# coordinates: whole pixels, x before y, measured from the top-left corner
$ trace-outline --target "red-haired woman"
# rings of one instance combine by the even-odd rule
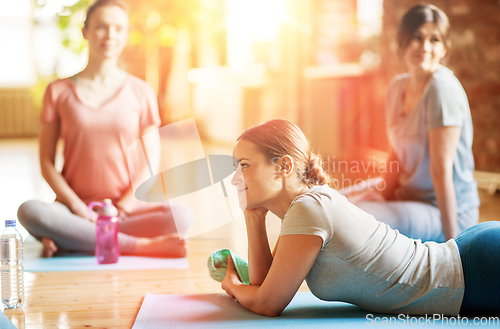
[[[127,42],[129,21],[127,5],[119,0],[97,0],[88,10],[82,33],[88,44],[89,54],[88,63],[82,71],[72,77],[51,82],[46,91],[41,112],[41,130],[39,138],[41,171],[43,176],[56,194],[56,201],[49,204],[35,200],[26,201],[19,209],[18,216],[23,226],[34,236],[43,242],[43,256],[50,257],[59,249],[74,251],[92,251],[95,247],[95,218],[89,214],[86,204],[108,198],[119,208],[121,220],[119,238],[120,249],[123,254],[146,255],[165,257],[183,257],[186,253],[185,241],[179,239],[179,235],[184,233],[192,222],[192,213],[187,207],[177,204],[158,204],[154,206],[140,203],[134,196],[127,163],[127,148],[142,135],[147,134],[159,144],[159,135],[154,133],[160,124],[157,101],[154,90],[145,82],[127,73],[118,67],[118,60]],[[56,146],[60,137],[64,142],[64,166],[61,173],[55,169]],[[173,220],[171,207],[182,207],[179,212],[185,215]]]
[[[296,125],[286,120],[273,120],[250,128],[240,136],[233,150],[237,168],[231,183],[237,188],[240,205],[244,210],[248,239],[248,265],[250,285],[242,284],[231,260],[221,287],[248,309],[261,315],[278,316],[291,300],[305,279],[313,294],[323,300],[353,303],[371,312],[390,313],[425,314],[437,313],[452,316],[462,313],[499,313],[500,306],[500,222],[490,222],[477,225],[445,243],[423,242],[406,237],[352,204],[343,196],[327,185],[329,178],[323,171],[321,158],[311,152],[307,139]],[[266,230],[266,215],[269,210],[281,219],[281,232],[275,247],[271,253]]]

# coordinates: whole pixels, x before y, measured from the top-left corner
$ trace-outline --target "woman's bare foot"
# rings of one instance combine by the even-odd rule
[[[187,246],[185,240],[181,240],[177,234],[172,234],[170,235],[161,236],[153,238],[138,238],[136,248],[136,254],[138,255],[159,257],[172,258],[181,258],[187,256]]]
[[[53,240],[47,237],[43,237],[42,240],[42,246],[43,244],[42,251],[42,256],[45,257],[49,258],[53,256],[53,255],[58,249]]]

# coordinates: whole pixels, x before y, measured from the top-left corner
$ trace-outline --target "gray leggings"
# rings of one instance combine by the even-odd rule
[[[57,247],[69,251],[81,251],[90,252],[94,250],[96,241],[96,232],[95,223],[73,214],[68,207],[59,202],[47,203],[36,200],[30,200],[22,204],[18,211],[18,219],[30,234],[39,240],[45,237],[51,238]],[[183,235],[188,231],[194,221],[194,216],[190,208],[181,203],[169,203],[153,204],[139,208],[130,213],[126,219],[120,222],[118,239],[121,252],[125,254],[134,253],[138,237],[152,237],[176,233]],[[171,208],[177,207],[182,214],[182,218],[173,219]]]
[[[442,229],[440,209],[433,205],[421,202],[407,201],[395,201],[381,202],[363,201],[355,204],[356,206],[373,215],[377,220],[388,224],[391,228],[396,229],[401,233],[411,238],[427,241],[445,242],[445,240]],[[478,208],[474,208],[457,215],[458,227],[458,234],[470,227],[478,223],[479,213]]]

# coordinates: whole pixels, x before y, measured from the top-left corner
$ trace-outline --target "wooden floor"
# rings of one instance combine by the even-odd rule
[[[212,251],[222,248],[228,248],[245,257],[247,253],[245,226],[242,217],[208,233],[194,237],[189,240],[190,252],[188,256],[189,268],[180,270],[137,270],[117,271],[25,273],[25,306],[19,310],[5,310],[5,314],[19,328],[131,328],[146,293],[171,294],[221,293],[220,284],[212,280],[208,275],[206,261]],[[34,198],[50,201],[54,195],[40,178],[35,140],[0,140],[0,221],[15,217],[17,208],[23,201]],[[496,220],[500,209],[500,195],[489,196],[480,190],[481,201],[481,220]],[[26,257],[38,257],[41,245],[33,239],[28,238],[25,244]],[[279,220],[274,217],[267,221],[271,241],[277,240],[279,228]],[[307,287],[303,285],[300,290],[306,291]]]
[[[158,294],[221,293],[220,283],[216,282],[209,277],[206,264],[210,253],[221,248],[230,248],[236,253],[246,257],[247,251],[245,226],[242,216],[240,218],[210,232],[191,238],[189,242],[188,268],[180,270],[141,270],[74,272],[25,272],[25,304],[21,310],[4,310],[4,312],[18,328],[131,328],[147,292]],[[41,176],[39,170],[36,140],[0,140],[0,224],[1,229],[4,220],[16,218],[17,209],[23,201],[34,198],[49,202],[53,200],[54,195]],[[24,246],[25,258],[39,257],[42,245],[32,237],[21,227],[22,235],[26,238]],[[268,224],[270,240],[276,241],[279,230],[279,220],[275,217]],[[203,145],[207,154],[230,154],[230,148]]]
[[[188,257],[189,268],[180,270],[138,270],[116,271],[70,272],[25,273],[25,286],[26,302],[21,314],[7,310],[4,312],[18,328],[131,328],[134,322],[146,292],[161,294],[221,293],[220,284],[209,277],[206,265],[208,257],[212,251],[222,248],[230,248],[239,254],[246,255],[245,232],[243,221],[231,223],[207,234],[189,240],[190,253]]]

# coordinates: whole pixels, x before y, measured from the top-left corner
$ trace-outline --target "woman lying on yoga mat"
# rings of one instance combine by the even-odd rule
[[[88,213],[87,203],[110,198],[119,210],[121,220],[120,224],[119,243],[122,254],[146,255],[164,257],[183,257],[186,253],[185,241],[179,239],[178,234],[183,234],[193,222],[192,213],[188,207],[178,204],[149,204],[139,202],[134,195],[128,170],[127,157],[128,146],[150,131],[149,137],[156,140],[159,148],[160,138],[154,132],[160,124],[156,95],[152,88],[145,82],[127,73],[118,67],[118,60],[127,42],[129,21],[127,6],[119,0],[98,0],[89,8],[82,32],[88,42],[89,56],[88,63],[84,70],[72,77],[51,82],[46,91],[41,112],[41,129],[39,138],[41,171],[43,176],[56,194],[56,202],[48,204],[37,200],[26,201],[19,209],[18,217],[23,226],[34,236],[43,242],[43,256],[50,257],[59,249],[74,251],[94,251],[96,237],[95,218]],[[56,146],[60,137],[64,142],[64,165],[61,173],[55,169]],[[173,222],[172,207],[179,207],[177,213],[185,214]],[[155,162],[150,158],[152,167]]]
[[[500,222],[483,223],[472,227],[445,243],[423,242],[406,237],[355,206],[328,185],[329,178],[322,168],[321,158],[311,152],[307,139],[296,125],[286,120],[273,120],[247,129],[239,138],[232,153],[237,161],[237,170],[231,183],[237,187],[240,206],[244,211],[248,237],[248,266],[250,285],[241,284],[231,260],[221,287],[248,309],[256,313],[269,316],[278,316],[289,303],[305,279],[312,293],[320,299],[353,303],[371,312],[417,314],[437,313],[452,316],[459,314],[500,313]],[[281,219],[280,235],[272,254],[268,243],[265,220],[269,210]]]

